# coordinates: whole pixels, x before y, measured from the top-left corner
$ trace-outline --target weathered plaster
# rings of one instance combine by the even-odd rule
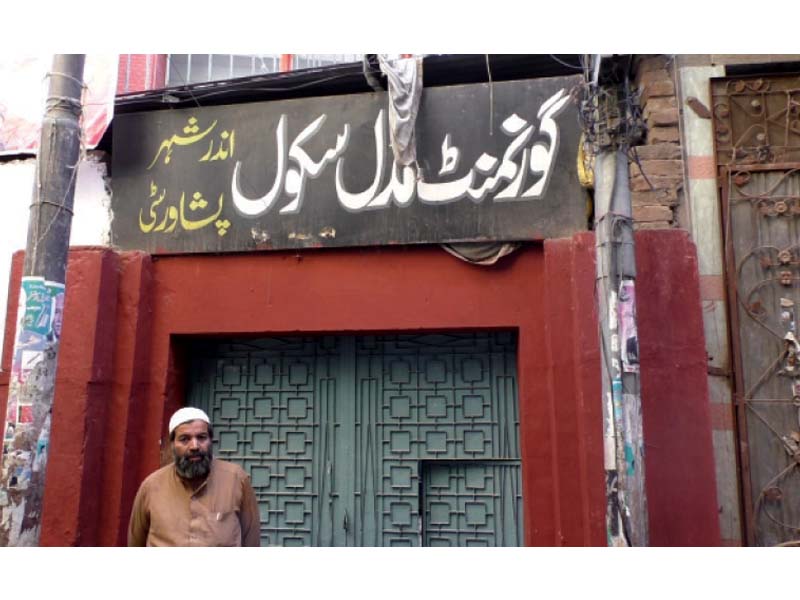
[[[0,202],[3,212],[3,218],[0,222],[0,315],[5,317],[7,305],[8,286],[12,253],[26,247],[29,212],[34,186],[36,159],[21,160],[0,163],[0,188],[2,195]],[[110,242],[110,190],[107,184],[107,169],[97,153],[92,153],[80,163],[76,184],[70,245],[75,246],[107,246]],[[0,328],[0,349],[4,342],[4,332]],[[17,294],[18,290],[11,292]]]

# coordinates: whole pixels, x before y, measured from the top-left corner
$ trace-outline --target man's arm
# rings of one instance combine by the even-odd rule
[[[251,485],[249,477],[245,477],[242,481],[242,503],[239,514],[241,529],[242,546],[249,547],[256,547],[260,546],[260,513],[257,500],[253,489]]]
[[[150,524],[149,513],[146,509],[145,504],[145,498],[146,494],[144,484],[139,489],[135,498],[130,519],[128,533],[128,547],[140,547],[146,545]]]

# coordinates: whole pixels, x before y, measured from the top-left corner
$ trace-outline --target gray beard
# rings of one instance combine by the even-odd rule
[[[206,477],[210,471],[211,463],[214,455],[210,447],[207,453],[200,452],[201,460],[197,462],[190,462],[188,454],[183,457],[179,458],[173,449],[173,455],[177,473],[181,478],[189,480],[202,479]]]

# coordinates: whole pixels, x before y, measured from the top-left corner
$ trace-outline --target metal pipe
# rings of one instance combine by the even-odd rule
[[[607,520],[607,544],[614,546],[646,546],[649,542],[647,506],[644,484],[644,462],[635,301],[635,261],[627,155],[622,149],[609,149],[600,152],[596,158],[595,173],[597,272],[601,344],[604,436],[604,463],[606,471]]]

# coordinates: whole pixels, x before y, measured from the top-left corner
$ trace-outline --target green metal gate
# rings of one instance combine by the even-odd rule
[[[262,545],[297,546],[395,546],[450,545],[516,546],[522,544],[522,516],[516,375],[516,334],[509,332],[463,334],[290,337],[199,342],[193,346],[187,404],[206,409],[214,425],[216,456],[240,464],[250,475],[261,509]]]

